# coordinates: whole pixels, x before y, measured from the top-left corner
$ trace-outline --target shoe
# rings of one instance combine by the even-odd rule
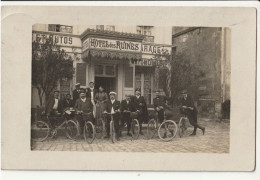
[[[188,136],[195,136],[197,134],[193,133]]]
[[[133,136],[129,133],[127,133],[127,136]]]
[[[205,126],[202,130],[204,136],[205,132]]]

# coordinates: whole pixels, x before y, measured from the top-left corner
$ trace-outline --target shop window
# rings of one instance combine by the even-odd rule
[[[82,86],[86,86],[86,63],[77,63],[76,68],[76,80],[77,84],[79,82]]]
[[[130,88],[134,87],[133,86],[133,67],[126,67],[125,70],[125,87]]]
[[[56,24],[49,24],[48,27],[48,31],[58,32],[67,33],[72,33],[73,31],[73,27],[71,26]]]

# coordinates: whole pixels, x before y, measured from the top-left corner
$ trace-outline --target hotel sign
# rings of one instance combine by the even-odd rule
[[[83,47],[83,51],[87,50],[88,49],[113,50],[119,51],[136,52],[141,52],[141,42],[136,42],[120,40],[103,39],[99,38],[89,38],[82,42]]]

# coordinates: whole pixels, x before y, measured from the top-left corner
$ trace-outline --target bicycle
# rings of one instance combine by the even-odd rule
[[[176,136],[177,132],[177,124],[172,120],[166,120],[166,116],[164,112],[164,118],[163,122],[159,125],[158,118],[158,114],[157,112],[157,116],[156,120],[154,119],[149,120],[147,127],[147,137],[148,139],[152,139],[155,136],[156,132],[161,140],[166,141],[170,141]]]
[[[122,112],[125,113],[130,113],[131,123],[130,131],[132,136],[132,140],[134,140],[138,139],[140,130],[140,128],[138,120],[136,119],[138,115],[138,111],[134,112],[129,111],[126,110]]]
[[[86,141],[90,144],[94,141],[96,133],[94,124],[90,121],[92,118],[92,112],[88,113],[84,113],[83,111],[77,111],[77,115],[82,117],[80,118],[84,120],[83,136],[85,141]],[[83,116],[87,116],[85,117],[83,119]]]
[[[72,120],[70,115],[75,111],[75,110],[71,108],[71,109],[64,111],[63,114],[56,114],[58,115],[62,115],[59,117],[53,117],[56,121],[63,120],[64,120],[62,123],[53,129],[50,128],[50,123],[49,125],[50,119],[48,118],[51,118],[43,113],[41,116],[41,120],[33,122],[31,126],[31,134],[32,140],[37,142],[41,142],[45,140],[49,137],[49,138],[53,138],[57,135],[57,131],[65,127],[65,131],[67,138],[71,139],[72,140],[76,140],[76,139],[79,134],[79,129],[77,123],[73,120]],[[42,119],[47,118],[44,120]]]
[[[117,113],[118,113],[118,111],[114,113],[103,112],[105,113],[103,113],[106,118],[109,114],[111,118],[109,126],[110,126],[110,134],[112,143],[115,143],[116,138],[115,135],[115,131],[114,122],[113,115]]]

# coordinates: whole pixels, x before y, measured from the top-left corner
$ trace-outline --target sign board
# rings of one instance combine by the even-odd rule
[[[142,53],[143,54],[149,54],[164,55],[164,54],[169,55],[171,54],[171,48],[170,46],[166,46],[154,44],[142,44],[142,49],[141,47]]]
[[[141,42],[137,42],[120,40],[103,39],[99,38],[89,38],[82,42],[83,48],[82,50],[84,51],[88,49],[113,50],[129,52],[141,52]]]

